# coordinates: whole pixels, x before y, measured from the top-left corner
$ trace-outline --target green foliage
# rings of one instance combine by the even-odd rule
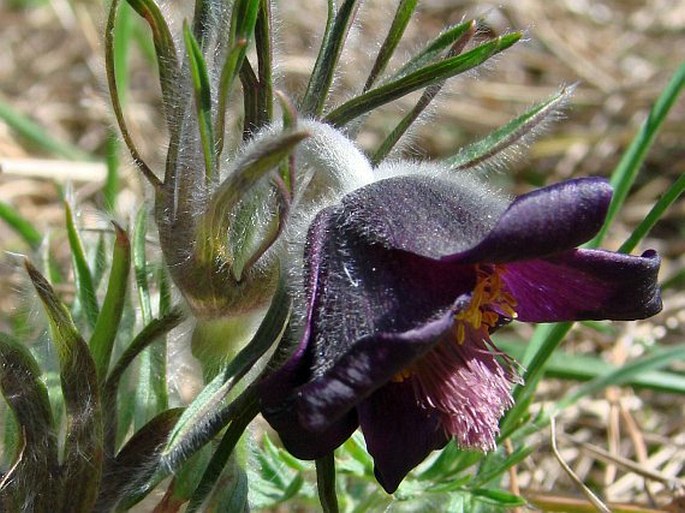
[[[293,151],[309,134],[297,127],[297,114],[320,118],[334,126],[356,130],[355,123],[379,107],[420,89],[424,94],[375,152],[373,162],[381,163],[449,79],[478,67],[518,42],[522,34],[512,33],[471,45],[477,22],[473,19],[448,28],[396,71],[386,71],[417,5],[417,0],[401,0],[361,93],[326,112],[338,63],[360,2],[344,0],[337,9],[331,0],[321,47],[299,108],[273,89],[271,4],[266,0],[196,0],[194,19],[183,26],[184,51],[179,53],[169,24],[155,0],[129,0],[124,8],[113,0],[108,20],[106,66],[114,112],[125,144],[142,174],[155,190],[161,249],[190,239],[185,258],[195,266],[188,282],[218,304],[229,295],[240,306],[253,295],[271,299],[261,323],[244,347],[233,347],[231,329],[207,330],[201,303],[176,279],[196,318],[195,338],[232,347],[230,360],[204,368],[207,383],[187,408],[169,407],[169,370],[166,365],[168,334],[189,316],[184,308],[172,305],[168,275],[188,262],[149,261],[147,204],[137,213],[132,240],[121,226],[95,242],[79,229],[75,206],[65,202],[65,222],[75,277],[75,300],[70,304],[60,297],[50,281],[28,260],[25,268],[48,317],[50,346],[59,360],[53,365],[31,341],[0,333],[0,387],[11,417],[5,424],[5,467],[0,475],[0,509],[75,512],[128,510],[173,474],[165,499],[190,511],[241,511],[272,508],[287,503],[334,512],[446,510],[456,512],[497,511],[524,505],[526,500],[503,489],[504,476],[536,450],[528,436],[545,428],[553,415],[610,386],[633,386],[684,394],[683,376],[663,368],[685,355],[683,345],[655,349],[617,369],[593,356],[568,356],[557,348],[573,326],[569,323],[540,326],[524,350],[514,342],[501,344],[526,367],[526,386],[515,389],[516,403],[502,422],[501,442],[511,443],[486,455],[449,444],[417,467],[391,497],[377,486],[371,458],[359,433],[313,464],[295,459],[265,435],[252,444],[245,433],[259,411],[258,372],[281,363],[291,349],[278,345],[291,313],[291,296],[276,261],[259,268],[256,263],[282,238],[297,177]],[[127,129],[124,115],[128,38],[136,32],[131,7],[150,28],[170,139],[163,181],[143,161]],[[541,124],[554,117],[571,92],[567,87],[444,161],[456,171],[476,168],[524,142]],[[659,100],[611,178],[616,192],[606,225],[590,246],[597,246],[619,213],[645,155],[685,83],[683,65]],[[227,177],[221,176],[228,108],[239,79],[242,87],[244,137],[273,123],[274,95],[279,96],[283,128],[239,154],[234,147],[225,154],[238,155]],[[0,117],[44,150],[70,158],[88,157],[50,137],[21,115],[0,104]],[[546,375],[582,382],[546,412],[530,418],[537,385]],[[685,189],[685,178],[677,179],[620,249],[631,252]],[[44,236],[11,206],[0,202],[0,216],[34,252],[42,247]],[[112,139],[108,152],[107,209],[114,209],[118,186],[117,143]],[[203,170],[200,192],[191,168],[179,168],[178,162],[196,149]],[[198,212],[181,210],[182,229],[161,222],[172,214],[163,202],[173,196],[173,207],[199,206]],[[254,228],[255,213],[268,201],[272,218],[263,226]],[[257,281],[257,293],[248,288],[252,271],[277,283]],[[101,260],[96,267],[87,259],[94,247]],[[128,292],[132,273],[137,294]]]

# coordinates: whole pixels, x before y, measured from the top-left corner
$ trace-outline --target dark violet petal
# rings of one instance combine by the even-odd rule
[[[306,430],[299,421],[296,411],[286,408],[291,403],[285,403],[283,408],[276,410],[264,409],[262,414],[279,436],[286,449],[297,458],[305,460],[313,460],[321,458],[329,454],[341,445],[351,436],[358,426],[356,411],[352,410],[332,424],[325,430],[314,432]]]
[[[475,283],[475,266],[436,261],[403,251],[389,249],[378,244],[369,244],[347,229],[344,212],[338,209],[326,211],[318,217],[308,235],[305,257],[306,267],[305,285],[307,298],[305,324],[300,328],[304,342],[311,357],[313,378],[322,376],[359,341],[379,333],[402,333],[416,329],[451,307],[456,297],[471,291]]]
[[[526,322],[549,322],[569,320],[599,320],[603,319],[624,320],[642,319],[658,313],[662,306],[657,281],[660,259],[655,251],[647,251],[640,257],[605,251],[579,249],[544,258],[505,264],[502,276],[508,289],[517,301],[518,320]]]
[[[430,452],[444,446],[448,440],[440,424],[439,417],[434,410],[429,411],[418,404],[411,382],[407,379],[403,382],[391,382],[374,393],[357,406],[361,429],[365,438],[368,450],[375,462],[375,473],[378,481],[387,493],[393,493],[410,470],[423,461]]]
[[[313,433],[304,426],[295,407],[296,388],[308,380],[310,363],[302,344],[285,364],[259,383],[260,390],[261,414],[278,433],[287,450],[295,456],[302,459],[317,459],[328,454],[349,438],[358,425],[355,411],[349,410],[339,415],[335,422],[330,424],[324,429]]]
[[[612,194],[612,189],[606,180],[599,178],[581,178],[562,182],[518,197],[504,213],[484,239],[472,248],[460,253],[447,256],[444,260],[467,263],[499,263],[532,258],[537,258],[571,249],[585,242],[594,236],[603,224]]]
[[[398,334],[382,333],[360,339],[344,354],[337,359],[332,367],[323,375],[296,389],[293,408],[298,412],[300,421],[308,430],[316,432],[325,430],[342,418],[361,401],[383,386],[411,363],[428,351],[446,335],[450,337],[453,324],[453,312],[449,311],[436,320],[427,323],[419,328]]]
[[[478,243],[487,235],[509,204],[509,200],[492,190],[485,184],[470,175],[461,175],[459,180],[449,180],[418,174],[384,179],[354,191],[343,198],[340,220],[336,228],[345,228],[350,237],[434,259],[466,250]]]

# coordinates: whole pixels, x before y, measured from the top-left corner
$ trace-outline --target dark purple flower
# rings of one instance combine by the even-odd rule
[[[639,319],[658,313],[662,306],[656,281],[660,258],[651,250],[638,257],[605,251],[575,249],[598,231],[604,220],[612,192],[605,180],[592,178],[567,181],[506,201],[469,178],[460,183],[435,177],[412,175],[384,179],[345,195],[339,204],[320,211],[309,229],[304,258],[304,300],[302,318],[293,320],[288,336],[297,344],[293,356],[262,383],[262,412],[292,454],[303,459],[315,459],[332,452],[360,426],[374,461],[377,479],[387,492],[393,492],[407,473],[435,449],[441,448],[453,437],[461,448],[494,449],[500,416],[512,405],[511,384],[520,381],[512,361],[492,344],[490,333],[514,319],[531,323],[589,319]]]

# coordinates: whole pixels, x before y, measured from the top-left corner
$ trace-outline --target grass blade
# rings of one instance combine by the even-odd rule
[[[597,247],[602,241],[610,224],[623,203],[638,170],[661,125],[679,93],[685,85],[685,65],[683,63],[656,102],[648,118],[634,139],[612,175],[611,181],[616,190],[604,225],[596,237],[587,243],[587,247]],[[514,392],[516,403],[506,415],[502,423],[502,438],[526,415],[528,405],[534,393],[537,383],[544,373],[545,367],[555,350],[572,327],[572,323],[560,323],[553,325],[542,325],[537,327],[531,340],[526,349],[522,363],[527,370],[525,377],[527,383],[525,387],[517,387]],[[657,208],[665,210],[666,204],[678,191],[681,186],[677,181],[669,191],[668,198]],[[653,219],[640,229],[644,233],[650,223],[657,221]],[[626,244],[626,250],[634,243],[631,236]]]
[[[632,251],[661,218],[668,208],[682,195],[685,190],[685,174],[681,174],[679,178],[675,181],[650,210],[647,215],[631,234],[627,240],[620,246],[618,252],[628,253]]]
[[[641,358],[614,369],[580,386],[556,403],[555,410],[560,411],[572,405],[580,399],[604,390],[607,386],[620,386],[627,383],[646,372],[658,369],[671,363],[685,359],[685,345],[681,345],[657,350]]]
[[[109,366],[111,355],[126,301],[131,260],[129,239],[125,231],[114,222],[115,238],[110,275],[107,290],[101,311],[94,330],[89,342],[89,346],[95,362],[98,375],[100,382],[104,382]]]
[[[612,174],[611,181],[614,192],[604,225],[600,231],[586,246],[590,247],[598,247],[604,239],[609,228],[623,205],[634,182],[638,172],[660,128],[677,98],[685,86],[685,64],[682,63],[650,111],[648,117],[624,154],[617,167]]]
[[[30,221],[25,218],[10,205],[4,202],[0,201],[0,219],[4,220],[33,250],[37,250],[42,243],[43,237]]]
[[[176,327],[185,319],[185,315],[180,308],[172,308],[167,314],[158,319],[154,319],[141,330],[117,361],[108,375],[103,388],[103,403],[105,411],[116,411],[117,396],[120,382],[124,373],[136,357],[153,343]],[[117,416],[109,416],[105,419],[106,423],[105,445],[108,454],[113,454],[116,443],[117,423]]]
[[[61,157],[71,160],[93,160],[92,156],[76,147],[59,140],[55,139],[42,127],[4,102],[0,101],[0,120],[4,121],[9,127],[36,147],[42,150]]]
[[[434,64],[430,64],[403,77],[371,90],[345,103],[324,117],[324,121],[338,127],[343,126],[352,120],[376,108],[399,98],[409,93],[447,79],[482,64],[494,55],[508,48],[517,42],[521,37],[521,33],[512,33],[497,38],[481,45],[468,52],[454,57],[448,58]]]
[[[335,16],[331,18],[333,11],[333,2],[329,0],[329,16],[320,50],[305,93],[299,109],[303,116],[319,116],[322,112],[331,87],[335,68],[336,67],[350,27],[358,6],[358,0],[345,0]]]
[[[387,36],[382,45],[363,89],[363,92],[367,92],[371,88],[378,78],[384,71],[392,55],[397,47],[412,16],[416,8],[418,0],[401,0],[398,6],[393,20]]]
[[[206,63],[199,44],[193,35],[187,23],[184,23],[183,31],[185,44],[189,61],[192,81],[196,99],[195,104],[201,143],[205,162],[205,173],[207,182],[211,181],[215,170],[215,146],[212,122],[212,104],[210,82]]]
[[[67,233],[73,262],[77,292],[79,300],[85,313],[86,319],[90,328],[94,329],[99,315],[99,306],[97,300],[92,273],[86,259],[84,248],[80,235],[76,226],[76,220],[72,208],[68,201],[64,201]]]

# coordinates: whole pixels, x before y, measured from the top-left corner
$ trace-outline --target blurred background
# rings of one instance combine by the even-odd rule
[[[396,66],[446,25],[469,17],[482,16],[481,32],[486,36],[524,29],[525,40],[496,58],[487,69],[451,80],[404,145],[404,155],[425,158],[447,156],[554,93],[563,85],[578,85],[561,119],[549,127],[496,177],[515,193],[573,176],[609,175],[665,85],[685,57],[685,0],[516,0],[495,2],[423,0],[392,63]],[[107,219],[102,190],[106,172],[103,161],[112,155],[113,116],[108,105],[103,52],[106,5],[91,0],[0,0],[0,198],[52,236],[55,247],[62,245],[64,216],[61,200],[65,184],[71,183],[86,226],[98,227]],[[658,452],[661,470],[678,476],[685,460],[685,401],[679,396],[621,390],[582,404],[571,422],[576,436],[600,445],[620,446],[637,431],[647,440],[643,445]],[[685,333],[685,296],[683,289],[685,262],[685,201],[679,200],[641,246],[656,248],[664,257],[662,278],[672,284],[665,296],[665,311],[650,322],[621,327],[620,337],[573,332],[568,350],[603,352],[617,365],[632,355],[634,338],[663,343],[682,340]],[[157,79],[147,28],[131,15],[126,113],[133,136],[153,170],[162,168],[166,144]],[[632,194],[604,246],[615,250],[656,200],[685,169],[685,101],[681,98],[673,109],[645,163]],[[280,88],[296,98],[304,89],[318,49],[325,16],[326,1],[283,0],[275,2]],[[333,102],[360,90],[393,15],[394,1],[367,0],[362,6],[344,53]],[[617,474],[617,468],[572,451],[566,454],[581,477],[592,476],[609,487],[606,495],[617,500],[645,500],[645,482],[633,474]],[[5,252],[27,252],[17,235],[0,222],[0,329],[7,330],[7,318],[25,281]],[[122,183],[114,216],[125,226],[147,193],[124,152],[119,150]],[[363,147],[374,148],[419,96],[408,96],[367,119],[358,139]],[[521,486],[548,490],[570,485],[549,455],[536,455],[519,476]],[[611,428],[610,405],[618,402],[637,415],[638,427]],[[167,10],[179,18],[188,6],[179,0],[168,2]],[[541,390],[551,396],[568,385],[551,379]],[[64,260],[68,266],[69,255],[65,245]]]

